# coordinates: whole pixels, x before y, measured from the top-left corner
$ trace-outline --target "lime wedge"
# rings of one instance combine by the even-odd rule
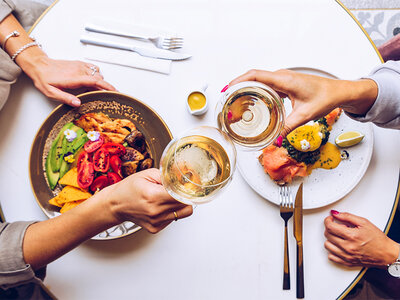
[[[355,145],[362,141],[362,140],[364,137],[365,136],[361,133],[356,131],[348,131],[350,132],[345,132],[336,137],[335,142],[337,146],[342,147],[350,147]]]

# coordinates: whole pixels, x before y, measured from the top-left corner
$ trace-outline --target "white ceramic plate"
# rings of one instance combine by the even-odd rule
[[[361,180],[367,169],[372,155],[373,145],[373,130],[371,124],[358,122],[351,119],[343,113],[334,125],[330,135],[329,142],[334,143],[334,140],[340,133],[348,131],[359,131],[365,135],[363,141],[357,145],[345,149],[349,154],[349,159],[342,161],[337,168],[331,170],[319,169],[313,170],[312,174],[303,179],[297,179],[291,184],[293,187],[292,192],[294,197],[300,182],[304,181],[303,198],[303,209],[311,209],[326,206],[346,196]],[[275,204],[279,204],[278,186],[264,171],[258,160],[261,151],[238,151],[238,167],[242,175],[248,184],[259,194],[264,198]],[[294,70],[310,74],[334,78],[336,77],[324,71],[308,68],[291,68]],[[289,114],[291,110],[290,100],[285,99],[285,103],[286,113]]]

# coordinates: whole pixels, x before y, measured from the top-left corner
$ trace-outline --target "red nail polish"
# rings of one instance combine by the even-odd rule
[[[228,88],[229,86],[230,85],[226,85],[221,91],[221,93],[225,92]]]
[[[277,147],[281,147],[282,146],[283,138],[284,137],[280,136],[276,139],[275,143]]]
[[[331,210],[331,214],[334,215],[338,215],[339,213],[339,212],[335,210]]]

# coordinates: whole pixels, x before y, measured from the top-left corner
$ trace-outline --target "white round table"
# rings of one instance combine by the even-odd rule
[[[143,101],[155,109],[163,118],[175,134],[188,127],[215,124],[213,110],[220,90],[233,78],[252,68],[273,70],[288,67],[311,67],[327,71],[341,78],[354,79],[366,75],[381,62],[374,46],[350,14],[337,2],[330,0],[234,0],[149,0],[145,1],[111,0],[60,0],[53,5],[36,25],[32,33],[42,44],[49,56],[62,59],[83,59],[83,46],[78,42],[85,22],[89,17],[97,16],[175,30],[185,37],[185,51],[194,55],[190,60],[173,63],[171,74],[167,75],[97,62],[105,78],[120,91]],[[256,194],[237,173],[229,187],[219,198],[208,204],[196,208],[192,217],[175,222],[157,235],[151,235],[143,230],[121,239],[109,241],[89,241],[49,265],[45,284],[61,299],[192,299],[294,299],[296,295],[295,241],[292,235],[292,220],[289,224],[289,241],[292,290],[282,291],[283,257],[283,222],[279,214],[279,208]],[[304,219],[304,262],[306,299],[334,299],[343,297],[360,278],[362,268],[345,268],[330,262],[324,248],[323,221],[331,209],[350,212],[366,217],[383,230],[388,230],[398,201],[398,183],[400,159],[398,152],[400,145],[398,132],[374,127],[375,140],[373,156],[365,176],[354,190],[343,199],[329,206],[305,212]],[[36,132],[46,117],[57,104],[47,99],[35,89],[27,77],[22,76],[14,86],[8,102],[0,113],[0,198],[7,221],[45,219],[32,193],[28,172],[29,150]],[[209,83],[210,110],[204,117],[193,117],[188,113],[184,104],[186,90],[190,85]]]

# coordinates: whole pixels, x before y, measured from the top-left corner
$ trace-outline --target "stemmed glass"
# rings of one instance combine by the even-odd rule
[[[284,126],[285,114],[285,110],[282,99],[279,96],[272,88],[262,83],[253,81],[246,81],[230,86],[227,90],[222,93],[219,101],[216,107],[216,117],[219,129],[227,133],[237,146],[239,150],[245,150],[249,151],[259,150],[274,142],[279,135]]]
[[[162,183],[171,196],[181,202],[190,205],[195,205],[205,203],[210,201],[231,181],[236,165],[236,149],[228,135],[216,128],[207,126],[201,126],[187,131],[172,140],[165,149],[162,156],[160,166],[162,177]]]

